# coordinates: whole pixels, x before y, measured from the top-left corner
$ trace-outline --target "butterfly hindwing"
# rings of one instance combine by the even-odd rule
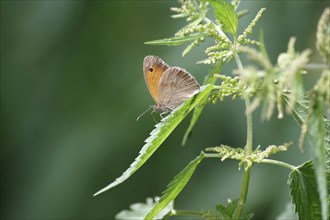
[[[161,76],[159,82],[158,88],[158,92],[159,104],[165,108],[170,110],[174,109],[181,104],[186,100],[199,92],[200,88],[199,84],[197,82],[194,77],[190,75],[187,71],[181,68],[177,67],[171,67],[166,70]]]

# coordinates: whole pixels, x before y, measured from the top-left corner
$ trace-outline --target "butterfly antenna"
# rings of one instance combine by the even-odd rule
[[[152,107],[151,105],[150,107],[137,117],[136,121],[138,121],[140,118],[142,116],[149,111]]]

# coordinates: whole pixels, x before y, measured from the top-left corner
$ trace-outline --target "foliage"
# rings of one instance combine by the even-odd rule
[[[209,85],[203,87],[197,97],[193,97],[188,100],[172,112],[169,115],[162,119],[160,123],[156,124],[155,128],[150,134],[149,138],[145,140],[145,144],[141,150],[139,155],[127,170],[123,174],[123,175],[118,178],[113,182],[93,195],[95,196],[123,182],[128,178],[145,163],[158,148],[162,143],[191,110],[199,103],[201,99],[203,99],[205,95],[207,95],[212,88],[213,87]]]
[[[123,210],[116,215],[115,218],[117,220],[126,220],[130,219],[134,220],[139,219],[144,219],[149,212],[151,211],[155,204],[159,201],[159,197],[157,197],[153,199],[152,198],[148,198],[146,199],[146,203],[135,203],[130,205],[130,210]],[[161,219],[170,212],[173,208],[173,201],[171,201],[168,205],[161,210],[154,219]]]
[[[153,219],[159,212],[176,198],[179,193],[180,193],[187,183],[195,170],[197,166],[205,156],[202,152],[195,160],[191,161],[185,169],[175,177],[173,181],[168,185],[168,187],[161,198],[153,208],[148,214],[145,219]]]
[[[238,29],[238,23],[247,10],[237,11],[240,1],[236,0],[230,2],[223,0],[179,0],[181,7],[170,8],[176,13],[172,18],[186,18],[188,24],[175,33],[173,37],[146,42],[145,44],[175,46],[190,43],[183,51],[183,57],[207,38],[212,39],[215,43],[205,49],[205,59],[196,62],[200,64],[206,64],[211,65],[209,73],[206,77],[201,92],[187,101],[162,120],[151,133],[136,159],[123,175],[94,195],[105,191],[123,182],[142,166],[152,155],[190,111],[194,109],[192,119],[182,142],[184,144],[202,112],[205,105],[225,101],[225,97],[239,98],[244,99],[246,104],[247,132],[246,146],[242,147],[233,147],[222,144],[207,148],[195,159],[190,162],[170,183],[160,199],[149,210],[144,219],[153,219],[163,210],[170,205],[172,210],[166,209],[167,216],[184,215],[198,216],[205,219],[251,219],[253,214],[243,215],[248,189],[251,170],[255,164],[268,163],[285,167],[291,170],[288,181],[292,202],[300,219],[328,219],[329,211],[328,203],[329,198],[330,142],[329,133],[330,127],[329,116],[330,96],[329,45],[330,40],[328,29],[330,22],[330,9],[326,7],[317,25],[316,42],[316,48],[325,63],[320,65],[320,78],[311,90],[305,90],[302,78],[308,71],[312,49],[306,49],[300,52],[295,49],[296,38],[292,37],[289,41],[287,51],[282,53],[278,56],[276,64],[272,64],[268,57],[262,37],[258,40],[248,38],[254,30],[259,20],[265,12],[265,8],[261,8],[249,25],[240,33]],[[240,197],[232,201],[226,206],[218,204],[215,209],[195,211],[183,210],[176,210],[171,204],[184,188],[201,161],[208,158],[217,158],[238,160],[239,168],[244,166],[244,173]],[[261,108],[261,118],[268,121],[277,109],[277,119],[287,116],[292,116],[301,128],[301,136],[299,140],[301,149],[306,135],[309,139],[313,155],[311,160],[299,166],[294,166],[284,162],[267,158],[276,153],[286,151],[292,142],[277,146],[272,144],[264,150],[260,150],[260,146],[255,147],[253,143],[252,122],[252,114],[257,108]],[[236,62],[237,68],[232,71],[232,75],[221,74],[222,67],[232,61]],[[251,61],[246,66],[242,64],[240,56],[245,56]],[[213,12],[215,20],[211,19],[209,12]]]
[[[307,162],[296,169],[291,172],[289,176],[289,185],[291,192],[290,192],[292,199],[293,203],[295,204],[296,210],[299,216],[299,219],[321,219],[321,208],[319,196],[316,181],[315,171],[312,162]]]

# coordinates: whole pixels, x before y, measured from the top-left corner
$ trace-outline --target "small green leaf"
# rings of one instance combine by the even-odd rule
[[[216,211],[219,213],[220,217],[216,218],[210,218],[210,220],[219,219],[227,220],[228,219],[233,219],[233,215],[238,204],[239,200],[240,199],[236,199],[234,200],[228,199],[228,203],[227,206],[221,205],[223,204],[218,204],[216,207]],[[254,215],[255,214],[252,213],[245,215],[240,218],[240,219],[245,220],[251,220]]]
[[[158,45],[173,46],[177,46],[185,43],[190,42],[199,38],[205,36],[205,34],[199,33],[200,34],[195,34],[184,36],[179,36],[170,38],[166,38],[157,40],[149,41],[148,41],[143,44],[150,45]]]
[[[295,205],[295,210],[298,214],[300,220],[321,219],[321,207],[320,200],[318,192],[316,179],[315,170],[311,161],[309,161],[298,167],[298,169],[294,170],[290,173],[288,183],[289,183],[290,193],[292,201]]]
[[[208,2],[210,2],[214,10],[214,13],[216,17],[223,26],[225,31],[226,31],[236,36],[237,32],[238,18],[235,12],[234,6],[225,0],[208,0]]]
[[[169,115],[162,119],[160,123],[156,124],[155,129],[151,132],[149,137],[145,140],[145,144],[140,151],[138,156],[135,160],[125,172],[118,178],[113,182],[93,195],[95,196],[110,189],[119,184],[123,182],[127,179],[145,163],[166,139],[177,126],[187,115],[194,107],[204,99],[204,97],[208,95],[210,91],[214,87],[211,85],[207,85],[201,87],[199,94],[191,98],[186,101],[180,106],[170,113]]]
[[[153,199],[152,198],[148,198],[146,199],[146,203],[135,203],[130,205],[130,210],[123,210],[116,214],[115,219],[118,220],[129,220],[144,219],[148,212],[152,209],[155,204],[159,199],[159,197],[157,197]],[[154,219],[163,219],[163,217],[167,215],[172,209],[173,211],[173,202],[171,202],[159,213],[158,214]]]
[[[164,192],[163,195],[157,203],[145,218],[146,220],[153,219],[160,212],[170,203],[172,202],[183,189],[191,177],[195,170],[197,166],[202,160],[204,158],[204,154],[202,152],[199,156],[192,161],[176,176],[174,178],[169,184],[167,188]]]
[[[222,204],[218,204],[216,208],[218,212],[220,212],[221,215],[223,219],[231,219],[234,212],[238,204],[239,199],[234,199],[236,200],[228,200],[228,205],[226,206],[220,205]]]

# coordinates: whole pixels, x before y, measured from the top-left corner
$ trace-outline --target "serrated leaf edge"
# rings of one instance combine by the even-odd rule
[[[171,133],[176,127],[185,117],[204,97],[204,96],[209,94],[209,90],[213,89],[213,85],[207,85],[201,87],[198,95],[194,96],[186,101],[180,106],[173,111],[167,116],[162,119],[161,122],[155,125],[155,129],[150,133],[149,137],[145,140],[145,144],[140,151],[138,156],[136,157],[134,161],[124,173],[113,182],[107,186],[97,192],[93,196],[98,195],[118,185],[126,180],[146,162]]]

